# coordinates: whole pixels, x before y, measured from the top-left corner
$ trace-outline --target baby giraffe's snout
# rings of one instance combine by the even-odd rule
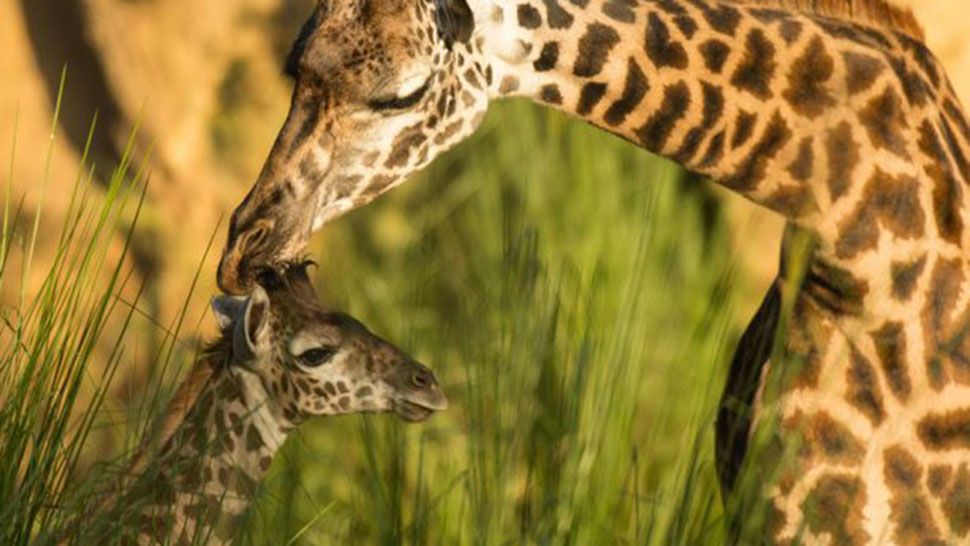
[[[385,379],[394,394],[393,399],[393,410],[402,419],[411,422],[425,421],[433,412],[447,409],[449,405],[448,400],[439,386],[437,379],[431,370],[419,363],[409,359],[401,363],[395,371]]]

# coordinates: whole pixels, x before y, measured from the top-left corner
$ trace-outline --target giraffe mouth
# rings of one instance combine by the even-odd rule
[[[415,423],[423,421],[429,418],[433,413],[447,409],[449,402],[442,392],[436,386],[424,392],[413,393],[410,397],[395,400],[393,406],[393,412],[401,419],[407,422]]]
[[[395,402],[393,409],[394,413],[403,421],[411,423],[415,423],[424,421],[430,417],[435,411],[435,410],[411,401],[400,400]]]

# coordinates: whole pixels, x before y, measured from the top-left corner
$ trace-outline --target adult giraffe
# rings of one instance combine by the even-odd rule
[[[783,353],[804,360],[794,380],[772,403],[787,431],[781,447],[801,446],[780,479],[764,487],[774,512],[768,542],[782,545],[798,537],[829,544],[904,544],[970,540],[970,284],[967,184],[970,179],[970,127],[942,69],[923,43],[913,15],[876,0],[325,0],[319,5],[294,46],[288,67],[296,82],[291,111],[257,183],[234,214],[218,278],[224,291],[246,292],[258,267],[298,255],[313,230],[390,189],[474,130],[492,98],[522,96],[564,110],[699,173],[780,214],[817,241],[785,331]],[[770,293],[738,352],[726,396],[756,402],[754,422],[764,410],[749,383],[757,380],[768,356],[761,342],[778,318],[778,288]],[[724,432],[750,423],[747,416],[723,410],[719,453],[723,484],[730,488],[747,443]]]

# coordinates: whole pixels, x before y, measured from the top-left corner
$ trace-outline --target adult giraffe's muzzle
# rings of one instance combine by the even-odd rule
[[[307,207],[292,207],[293,212],[286,214],[247,214],[250,197],[247,198],[232,217],[226,244],[218,267],[217,280],[220,289],[228,295],[242,295],[250,292],[260,272],[294,260],[302,255],[309,241],[311,219],[303,219],[300,210]],[[247,217],[254,218],[247,222]]]

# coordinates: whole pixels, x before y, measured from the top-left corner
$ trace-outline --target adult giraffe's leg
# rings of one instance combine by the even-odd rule
[[[734,355],[720,403],[716,425],[716,468],[723,498],[732,492],[746,452],[752,423],[753,404],[761,383],[764,368],[771,355],[781,309],[781,292],[777,278],[768,291],[759,308],[743,334]]]

